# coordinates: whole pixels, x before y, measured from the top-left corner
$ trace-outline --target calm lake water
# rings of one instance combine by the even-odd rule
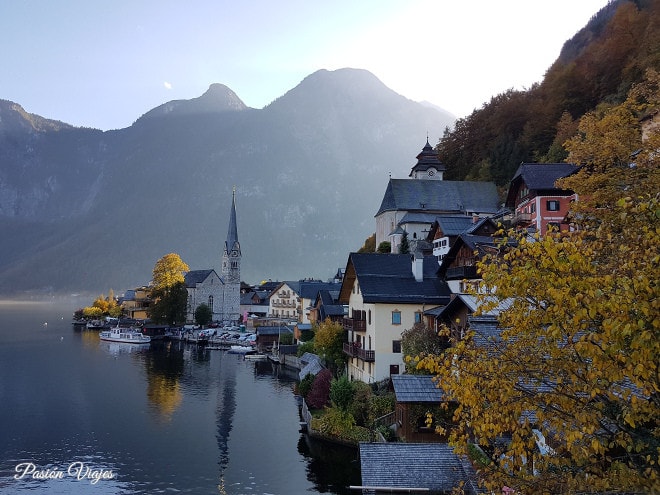
[[[293,391],[296,375],[267,362],[254,363],[223,351],[207,351],[177,343],[154,343],[145,347],[100,342],[97,332],[74,330],[70,319],[74,309],[90,302],[66,301],[47,303],[0,302],[0,495],[24,494],[278,494],[351,493],[347,486],[361,484],[356,450],[316,443],[300,433],[297,403]],[[35,479],[37,474],[48,479]]]

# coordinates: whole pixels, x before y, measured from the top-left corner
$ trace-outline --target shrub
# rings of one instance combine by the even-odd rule
[[[332,372],[328,369],[324,369],[315,376],[311,389],[307,395],[306,400],[309,407],[319,409],[329,404],[329,398],[332,375]]]
[[[347,411],[353,401],[355,393],[355,388],[352,382],[349,381],[345,374],[340,377],[340,378],[332,380],[330,390],[330,397],[332,404],[342,411]]]

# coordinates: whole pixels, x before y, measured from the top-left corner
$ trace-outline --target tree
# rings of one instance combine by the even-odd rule
[[[154,267],[152,280],[153,284],[152,295],[154,302],[150,311],[151,318],[158,323],[174,324],[185,321],[188,296],[184,281],[184,275],[189,269],[188,265],[182,261],[178,254],[169,253],[158,260]]]
[[[176,282],[173,286],[153,291],[152,295],[155,301],[150,310],[150,317],[156,323],[162,323],[172,325],[185,322],[186,318],[186,313],[188,293],[184,282]]]
[[[343,353],[344,331],[342,324],[328,319],[319,324],[315,332],[314,347],[318,355],[325,359],[327,365],[332,368],[335,374],[339,374],[344,371],[347,360],[347,356]]]
[[[399,248],[399,254],[409,254],[410,252],[410,245],[409,243],[407,231],[404,230]]]
[[[448,342],[446,338],[441,336],[434,330],[423,323],[415,323],[412,328],[403,331],[401,335],[401,346],[406,367],[406,372],[414,374],[417,373],[429,373],[426,370],[417,368],[417,362],[425,356],[432,355],[439,355],[447,348]]]
[[[332,380],[330,388],[330,399],[333,405],[344,412],[348,411],[349,407],[351,404],[355,395],[356,390],[352,382],[348,380],[347,376],[344,374]]]
[[[583,165],[580,171],[562,184],[579,194],[580,200],[572,209],[575,232],[553,233],[532,240],[509,232],[506,255],[488,255],[477,265],[482,277],[479,314],[508,302],[499,315],[500,335],[487,341],[471,332],[439,357],[428,357],[420,364],[436,374],[448,399],[458,403],[449,440],[459,452],[468,453],[471,442],[491,449],[493,462],[483,468],[485,482],[492,490],[506,485],[521,493],[628,492],[652,493],[660,490],[659,462],[660,428],[660,318],[660,267],[660,212],[659,131],[651,129],[647,139],[642,139],[640,118],[660,102],[657,73],[650,73],[645,84],[633,89],[625,103],[584,116],[579,125],[580,134],[568,143],[569,159]],[[552,450],[543,447],[542,437]]]
[[[376,239],[375,233],[374,233],[366,239],[363,245],[357,252],[360,253],[365,253],[363,252],[371,253],[375,252],[376,248],[375,241],[375,237]]]
[[[170,253],[165,255],[157,261],[154,267],[152,276],[153,286],[155,290],[159,290],[170,287],[179,282],[183,282],[185,273],[190,270],[188,266],[185,262],[184,263],[178,254]]]
[[[194,315],[195,320],[197,324],[202,326],[206,326],[212,321],[213,315],[212,311],[208,305],[202,302],[196,309]]]
[[[328,369],[323,369],[315,377],[310,390],[306,398],[307,404],[312,408],[319,409],[324,407],[329,404],[329,398],[332,376],[332,372]]]
[[[388,241],[383,241],[378,245],[377,252],[382,254],[386,254],[391,252],[391,243]]]

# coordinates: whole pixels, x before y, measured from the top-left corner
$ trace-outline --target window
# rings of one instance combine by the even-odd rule
[[[395,325],[400,325],[401,323],[401,313],[402,312],[394,310],[396,311],[392,311],[392,324]]]
[[[399,365],[390,365],[390,375],[398,375],[399,373]]]
[[[414,319],[415,323],[421,323],[422,321],[422,313],[420,312],[416,312],[414,316]]]
[[[557,200],[549,200],[546,202],[547,210],[548,211],[559,211],[560,207],[560,202]]]
[[[208,298],[208,306],[211,311],[212,313],[214,308],[213,303],[214,302],[213,297],[211,294]]]
[[[560,231],[560,224],[557,222],[548,222],[547,226],[547,230],[549,231],[552,230],[558,232]]]
[[[393,341],[392,342],[392,352],[395,353],[401,353],[401,341],[399,340],[395,340]]]
[[[369,308],[368,313],[368,325],[371,325],[371,311]]]

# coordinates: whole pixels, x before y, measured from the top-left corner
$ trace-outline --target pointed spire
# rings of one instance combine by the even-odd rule
[[[236,189],[234,185],[232,195],[232,203],[229,222],[228,229],[227,237],[225,245],[225,249],[228,253],[232,250],[236,250],[240,253],[240,245],[238,241],[237,226],[236,214],[235,197],[235,193]]]

